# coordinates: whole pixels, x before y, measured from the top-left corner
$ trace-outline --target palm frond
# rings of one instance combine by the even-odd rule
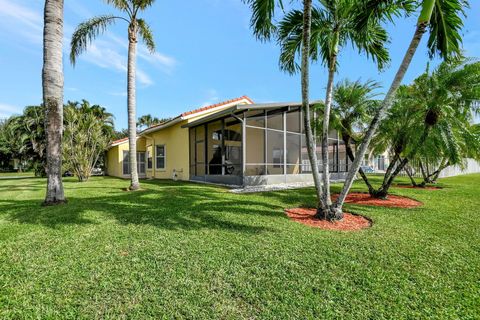
[[[463,22],[462,18],[466,16],[465,10],[469,5],[467,0],[436,0],[435,5],[429,25],[430,33],[428,41],[429,54],[431,58],[437,54],[445,60],[458,57],[462,55],[461,51],[462,39],[460,32],[463,27]]]
[[[151,53],[155,53],[155,45],[153,37],[153,33],[149,25],[142,19],[137,19],[139,33],[148,49]]]
[[[254,34],[259,40],[264,41],[271,39],[276,31],[276,27],[273,20],[275,14],[275,10],[279,7],[283,9],[283,4],[282,0],[242,0],[249,5],[252,11],[251,21],[251,25]]]
[[[86,50],[88,45],[101,33],[105,32],[107,27],[115,22],[116,17],[112,15],[105,15],[101,16],[95,17],[81,23],[74,32],[71,39],[71,45],[70,60],[73,66],[75,65],[77,57]]]

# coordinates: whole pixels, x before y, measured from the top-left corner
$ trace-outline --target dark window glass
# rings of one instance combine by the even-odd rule
[[[129,152],[127,151],[123,151],[123,174],[126,175],[130,174],[130,165]]]
[[[147,169],[152,169],[153,163],[153,158],[151,152],[147,151]]]
[[[209,175],[218,175],[222,174],[222,121],[216,121],[207,125],[207,129],[208,143],[207,142],[208,150],[207,159],[209,170]]]
[[[264,128],[265,126],[265,114],[264,110],[252,110],[246,112],[246,125]]]
[[[195,148],[196,144],[195,137],[195,128],[190,128],[189,131],[189,161],[191,166],[195,164],[195,158],[196,152]]]
[[[287,131],[296,132],[300,132],[300,113],[298,109],[296,110],[290,111],[286,113],[286,129]]]
[[[145,160],[146,162],[145,152],[140,152],[138,153],[137,154],[137,169],[139,174],[145,174],[146,165]]]
[[[267,130],[267,163],[271,163],[278,167],[279,166],[283,166],[284,154],[284,143],[283,139],[284,135],[283,132],[279,132],[270,130]]]
[[[260,129],[246,127],[246,163],[265,163],[265,129]]]
[[[279,110],[275,110],[273,111],[269,111],[267,114],[267,128],[281,130],[283,130],[283,111]]]
[[[165,169],[165,161],[166,155],[165,146],[163,145],[157,145],[156,148],[156,169]]]

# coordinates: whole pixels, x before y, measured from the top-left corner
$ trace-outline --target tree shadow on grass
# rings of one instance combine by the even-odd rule
[[[184,230],[215,229],[235,232],[252,233],[270,232],[275,231],[273,227],[258,225],[258,221],[249,224],[248,215],[281,216],[282,206],[270,204],[266,201],[260,201],[236,196],[226,192],[220,188],[199,186],[190,184],[175,184],[159,182],[144,182],[142,186],[146,189],[138,192],[125,192],[106,186],[112,189],[106,195],[98,196],[83,194],[68,197],[68,204],[54,207],[41,207],[39,200],[0,200],[0,211],[4,212],[6,218],[11,221],[28,224],[37,224],[53,228],[58,228],[64,225],[77,225],[102,223],[98,216],[114,219],[121,225],[148,225],[169,230]]]

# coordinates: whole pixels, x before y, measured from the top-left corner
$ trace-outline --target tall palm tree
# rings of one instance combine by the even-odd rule
[[[346,79],[335,86],[333,93],[333,99],[331,119],[331,124],[338,132],[345,146],[345,149],[348,159],[353,162],[355,158],[352,148],[352,144],[356,145],[360,143],[366,124],[370,122],[372,113],[378,105],[378,101],[373,99],[379,95],[373,92],[380,87],[379,83],[370,80],[363,83],[359,80],[353,82]],[[359,173],[367,186],[370,194],[373,194],[374,189],[363,170],[359,167]]]
[[[343,48],[350,43],[360,51],[377,62],[378,69],[382,69],[389,60],[389,55],[385,45],[388,39],[386,32],[377,19],[371,19],[366,28],[357,28],[359,11],[362,9],[357,0],[320,0],[321,6],[312,8],[312,35],[310,39],[310,56],[313,61],[320,61],[327,67],[328,77],[323,115],[322,134],[322,176],[323,186],[322,201],[324,205],[323,212],[318,212],[317,217],[332,220],[339,219],[343,216],[334,216],[334,212],[339,212],[333,209],[330,194],[329,154],[328,145],[329,126],[335,73],[338,68],[338,56]],[[295,59],[302,46],[302,21],[303,12],[299,10],[291,10],[279,24],[278,41],[281,47],[280,62],[280,68],[293,74],[297,70]],[[389,14],[398,14],[400,9],[394,6]]]
[[[63,73],[62,47],[63,39],[63,0],[45,0],[44,15],[43,58],[42,82],[43,90],[43,101],[45,108],[45,129],[47,137],[46,155],[47,187],[46,196],[44,202],[45,205],[54,205],[66,202],[62,180],[62,143],[63,121],[63,88],[64,84]]]
[[[311,166],[318,204],[316,208],[321,208],[321,214],[326,207],[321,199],[323,193],[320,175],[318,170],[315,140],[312,128],[312,122],[310,109],[309,92],[309,78],[310,50],[312,7],[312,0],[303,0],[303,10],[301,18],[301,61],[300,65],[302,105],[307,148],[308,155]],[[254,34],[259,41],[270,41],[277,33],[278,28],[273,21],[276,11],[284,8],[282,0],[244,0],[250,7],[252,11],[251,21],[251,25]]]
[[[392,83],[380,107],[377,111],[370,125],[360,146],[357,150],[354,162],[348,173],[342,190],[334,205],[340,210],[343,206],[345,199],[349,192],[358,169],[370,143],[381,121],[385,116],[392,104],[396,93],[401,84],[407,70],[424,34],[425,34],[429,28],[430,34],[427,45],[431,56],[437,54],[443,59],[447,60],[453,57],[458,57],[461,53],[461,38],[460,31],[463,26],[463,21],[462,19],[465,15],[465,8],[469,6],[467,0],[424,0],[416,2],[420,11],[417,21],[416,28],[411,41]],[[362,12],[365,19],[356,26],[359,28],[366,28],[370,19],[384,19],[384,9],[396,4],[397,0],[362,0],[363,8]]]
[[[147,47],[152,54],[155,50],[155,46],[151,29],[144,19],[138,18],[139,12],[143,11],[152,6],[155,0],[104,0],[122,12],[124,16],[105,15],[92,18],[80,24],[72,35],[70,59],[72,64],[75,65],[77,57],[86,50],[89,43],[101,33],[105,32],[108,26],[118,21],[125,21],[128,25],[128,54],[127,77],[128,122],[129,140],[129,151],[131,175],[131,181],[130,190],[136,190],[140,188],[137,168],[136,149],[136,56],[138,37],[141,37]]]

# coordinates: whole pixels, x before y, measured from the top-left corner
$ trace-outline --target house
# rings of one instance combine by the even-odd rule
[[[137,139],[137,166],[140,178],[151,178],[206,182],[243,186],[312,181],[311,169],[305,144],[301,103],[272,103],[256,104],[246,96],[242,97],[191,111],[185,112],[166,122],[148,128],[139,133]],[[112,142],[107,152],[106,169],[108,175],[125,178],[129,177],[130,171],[128,147],[128,138]],[[339,139],[336,131],[332,131],[329,138],[330,164],[332,179],[342,179],[346,174],[350,163],[347,159],[344,145]],[[317,153],[320,159],[320,150],[317,146]]]

